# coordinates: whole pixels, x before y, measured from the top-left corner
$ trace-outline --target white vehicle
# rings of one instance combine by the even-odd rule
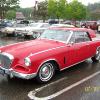
[[[11,27],[6,27],[1,29],[1,32],[5,34],[14,34],[16,30],[20,28],[25,27],[25,25],[23,24],[15,24]]]
[[[1,32],[5,34],[13,34],[15,29],[14,27],[4,27],[6,28],[2,28]]]
[[[69,27],[67,28],[76,27],[74,25],[64,24],[52,24],[51,27],[66,27],[64,28]]]
[[[42,32],[50,26],[48,23],[32,23],[28,25],[28,26],[20,28],[17,28],[15,32],[18,36],[19,33],[21,36],[33,36],[31,37],[36,38],[40,36]]]

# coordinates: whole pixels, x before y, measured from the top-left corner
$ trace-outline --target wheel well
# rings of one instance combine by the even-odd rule
[[[55,70],[59,70],[60,71],[59,65],[55,60],[51,60],[46,62],[52,62],[50,63],[54,64],[55,68]]]

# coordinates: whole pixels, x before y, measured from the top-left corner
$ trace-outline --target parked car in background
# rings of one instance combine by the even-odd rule
[[[80,26],[84,28],[89,28],[93,30],[97,30],[98,28],[98,26],[96,21],[87,21]]]
[[[19,24],[15,23],[15,24],[10,27],[10,26],[5,27],[2,29],[2,33],[5,35],[11,35],[15,36],[15,34],[16,36],[15,31],[21,28],[26,26],[26,24]]]
[[[19,35],[19,34],[24,37],[26,36],[30,36],[31,37],[36,38],[40,36],[42,32],[50,26],[48,23],[32,23],[28,25],[28,26],[20,28],[21,29],[16,29],[15,34]]]
[[[10,21],[6,21],[5,23],[5,21],[1,21],[0,24],[0,32],[2,32],[3,33],[6,27],[12,27],[13,25]]]
[[[29,79],[36,78],[38,82],[45,83],[51,80],[54,75],[56,70],[57,70],[61,71],[74,65],[84,61],[89,58],[91,58],[93,62],[96,62],[100,60],[100,40],[97,40],[93,41],[91,37],[91,34],[89,34],[87,29],[79,28],[58,28],[54,27],[56,28],[50,28],[44,31],[42,35],[41,35],[39,39],[28,41],[10,45],[4,47],[0,47],[0,73],[4,75],[5,74],[9,76],[11,78],[15,77],[25,79]]]
[[[57,19],[49,19],[48,22],[50,25],[54,24],[58,24],[59,22],[59,20]]]

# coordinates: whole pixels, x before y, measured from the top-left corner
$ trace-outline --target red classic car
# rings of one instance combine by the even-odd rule
[[[50,81],[52,77],[53,77],[56,70],[60,70],[61,71],[74,65],[84,61],[85,60],[89,58],[92,58],[93,61],[99,61],[100,59],[100,40],[98,40],[92,41],[91,34],[88,33],[88,29],[80,28],[48,28],[41,36],[41,37],[35,40],[28,41],[10,45],[3,47],[0,48],[0,73],[5,74],[6,74],[12,78],[15,77],[26,79],[36,78],[38,82],[44,83]]]

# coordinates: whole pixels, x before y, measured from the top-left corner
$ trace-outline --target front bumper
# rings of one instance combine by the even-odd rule
[[[37,74],[36,73],[28,74],[27,74],[16,72],[12,69],[6,69],[2,67],[0,67],[0,74],[5,75],[5,74],[10,76],[11,78],[15,77],[23,79],[31,79],[35,77],[36,77]]]

